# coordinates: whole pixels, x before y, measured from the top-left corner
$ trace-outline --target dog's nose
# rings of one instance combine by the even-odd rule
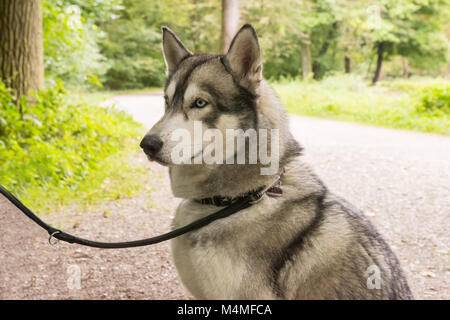
[[[140,144],[140,146],[147,155],[153,156],[160,151],[163,145],[163,141],[160,139],[158,135],[153,134],[151,135],[146,135],[142,140]]]

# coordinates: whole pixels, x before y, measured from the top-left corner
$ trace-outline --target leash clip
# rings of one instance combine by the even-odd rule
[[[48,240],[49,244],[53,246],[57,244],[58,244],[59,240],[60,239],[55,238],[54,235],[62,232],[60,231],[56,231],[51,234],[50,235],[49,239]],[[52,242],[52,239],[56,239],[54,240]]]
[[[264,197],[268,191],[270,189],[277,185],[281,186],[281,177],[284,172],[284,167],[282,171],[279,175],[278,175],[275,181],[270,185],[269,185],[265,188],[251,197],[254,199],[249,202],[252,205],[257,203],[261,201]],[[278,195],[276,196],[281,196],[282,192],[281,190],[281,193]],[[280,190],[282,189],[280,188],[279,188]]]
[[[250,202],[248,203],[252,205],[257,203],[261,201],[264,197],[265,196],[265,192],[260,192],[258,193],[257,193],[253,195],[252,194],[252,199],[253,200],[249,201]]]

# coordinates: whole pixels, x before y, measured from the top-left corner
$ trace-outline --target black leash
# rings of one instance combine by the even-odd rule
[[[193,222],[187,225],[164,234],[149,238],[140,240],[125,242],[117,242],[109,243],[93,241],[77,237],[55,228],[42,221],[42,220],[6,189],[0,184],[0,193],[2,194],[13,204],[28,217],[49,233],[49,243],[52,244],[52,238],[71,243],[76,243],[81,245],[99,248],[106,248],[111,249],[136,247],[150,245],[154,244],[174,238],[207,225],[216,220],[227,217],[239,211],[249,207],[260,200],[261,200],[267,190],[245,196],[221,210]]]

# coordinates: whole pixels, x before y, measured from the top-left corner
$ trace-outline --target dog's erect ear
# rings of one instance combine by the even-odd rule
[[[180,62],[186,57],[193,54],[188,50],[174,32],[167,27],[162,27],[163,37],[163,54],[167,69],[167,74],[169,75],[173,73],[176,69]]]
[[[257,88],[259,83],[262,79],[262,59],[257,36],[255,30],[250,24],[246,24],[238,31],[231,43],[228,51],[224,58],[225,63],[239,83],[245,87],[253,91]]]

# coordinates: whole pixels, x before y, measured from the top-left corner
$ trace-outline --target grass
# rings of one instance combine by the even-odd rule
[[[101,162],[99,168],[89,174],[84,181],[80,183],[74,188],[52,185],[34,186],[26,188],[20,195],[20,199],[24,204],[29,205],[31,209],[40,215],[61,210],[67,207],[75,207],[82,212],[92,208],[104,202],[132,197],[137,194],[142,190],[142,186],[148,183],[148,172],[143,166],[136,166],[132,164],[137,152],[135,145],[138,145],[137,139],[134,144],[130,144],[129,148],[113,155]]]
[[[80,183],[74,188],[52,185],[33,186],[25,188],[19,195],[19,199],[32,210],[39,215],[44,215],[63,210],[68,207],[75,208],[81,213],[91,209],[105,202],[133,197],[142,191],[142,186],[148,183],[148,170],[141,166],[134,166],[131,164],[137,152],[136,148],[131,147],[127,150],[125,150],[109,157],[100,163],[99,169],[93,170],[86,178],[84,182]],[[152,192],[149,188],[145,192]]]
[[[295,114],[344,121],[348,121],[378,126],[450,135],[450,114],[442,112],[420,112],[418,107],[421,103],[421,91],[431,87],[450,87],[450,82],[445,80],[418,79],[383,82],[376,86],[371,86],[356,76],[337,76],[328,78],[320,82],[284,81],[273,84],[275,90],[283,102],[289,113]]]

